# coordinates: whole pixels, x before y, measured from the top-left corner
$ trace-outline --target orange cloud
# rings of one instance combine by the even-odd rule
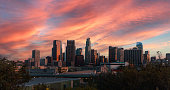
[[[170,2],[165,0],[148,0],[150,1],[142,0],[106,0],[45,0],[26,0],[22,1],[14,0],[0,0],[0,11],[0,50],[16,57],[19,56],[27,57],[31,55],[29,51],[33,49],[37,49],[41,50],[41,56],[51,55],[52,40],[56,40],[57,39],[62,40],[65,45],[67,40],[71,39],[76,40],[76,46],[85,48],[85,40],[88,36],[92,39],[93,48],[97,49],[99,52],[106,53],[109,45],[116,46],[122,46],[131,44],[137,41],[141,41],[146,40],[165,33],[169,31],[170,20],[169,15],[170,17],[170,5],[169,7]],[[5,53],[0,53],[1,54]]]

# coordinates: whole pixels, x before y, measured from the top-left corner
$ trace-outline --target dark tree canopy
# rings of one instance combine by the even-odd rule
[[[170,67],[157,66],[151,65],[149,65],[145,67],[141,67],[140,70],[133,67],[124,67],[120,69],[122,71],[120,72],[115,74],[111,73],[103,73],[97,76],[93,77],[91,78],[93,79],[89,79],[89,85],[93,86],[91,87],[95,87],[99,90],[157,90],[155,89],[164,90],[170,90]]]
[[[19,85],[24,84],[22,83],[26,82],[30,80],[30,77],[26,71],[24,66],[19,70],[16,69],[16,63],[14,61],[10,61],[4,58],[2,59],[0,59],[0,86],[1,90],[13,90],[17,89]]]

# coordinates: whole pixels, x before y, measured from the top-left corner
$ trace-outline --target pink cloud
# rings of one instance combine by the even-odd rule
[[[84,47],[86,38],[90,37],[94,45],[93,48],[97,49],[103,53],[107,52],[107,48],[109,45],[118,46],[128,45],[136,42],[137,41],[142,41],[165,33],[169,31],[170,19],[170,9],[169,2],[165,0],[158,0],[156,1],[152,0],[148,1],[138,0],[140,1],[132,0],[96,0],[61,0],[57,1],[53,0],[39,0],[35,1],[27,0],[23,1],[13,0],[2,0],[0,6],[0,46],[1,44],[0,50],[15,56],[16,58],[18,54],[18,56],[27,57],[31,55],[30,50],[34,49],[38,49],[42,51],[42,56],[51,55],[52,40],[56,40],[57,39],[62,40],[64,44],[70,39],[76,40],[77,47]],[[5,51],[4,47],[8,48]],[[5,53],[0,53],[1,54]]]

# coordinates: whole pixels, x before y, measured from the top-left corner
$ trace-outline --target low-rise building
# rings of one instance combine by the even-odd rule
[[[53,75],[57,74],[57,70],[55,69],[29,69],[29,72],[30,76],[34,76],[45,75]],[[58,69],[58,68],[57,67],[57,69]]]

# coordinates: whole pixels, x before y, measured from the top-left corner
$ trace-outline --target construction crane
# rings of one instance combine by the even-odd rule
[[[159,51],[157,51],[157,53],[159,60],[161,59],[162,55],[163,54]]]

